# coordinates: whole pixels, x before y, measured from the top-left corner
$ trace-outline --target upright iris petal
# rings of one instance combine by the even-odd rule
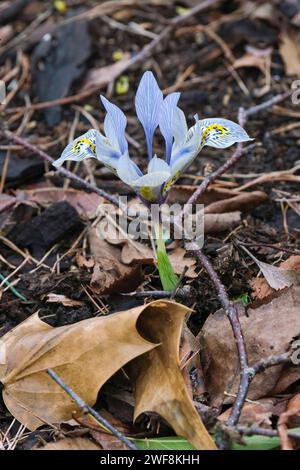
[[[173,121],[176,114],[177,104],[180,97],[180,93],[172,93],[167,95],[163,102],[159,115],[159,124],[160,130],[165,139],[166,147],[166,162],[169,163],[171,156],[173,141]]]
[[[104,128],[105,134],[111,144],[114,148],[118,148],[121,154],[127,153],[128,149],[128,145],[125,134],[125,129],[127,124],[127,120],[125,115],[120,108],[112,103],[103,96],[101,96],[101,100],[107,112],[104,122]]]
[[[238,142],[244,142],[252,140],[241,126],[229,120],[221,118],[210,118],[202,120],[195,116],[195,124],[189,129],[183,112],[177,105],[181,93],[172,93],[163,100],[163,95],[152,73],[148,71],[143,76],[137,91],[135,103],[137,115],[144,128],[149,158],[148,168],[145,175],[129,156],[125,130],[127,121],[123,112],[115,105],[102,96],[101,100],[107,112],[104,122],[105,135],[101,134],[98,130],[92,129],[67,145],[60,158],[53,164],[58,167],[66,160],[80,161],[86,158],[96,158],[133,189],[145,203],[156,203],[161,204],[165,199],[170,188],[193,161],[205,145],[217,148],[226,148]],[[152,149],[154,133],[158,125],[165,140],[165,160],[154,155]]]
[[[146,71],[141,80],[136,94],[135,101],[136,112],[145,132],[149,160],[152,158],[152,148],[153,138],[155,130],[158,125],[160,109],[163,102],[163,95],[151,71]]]

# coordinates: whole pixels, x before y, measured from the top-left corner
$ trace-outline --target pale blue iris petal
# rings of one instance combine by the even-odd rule
[[[188,129],[186,119],[183,111],[178,107],[177,106],[175,110],[174,110],[172,126],[172,130],[174,138],[174,142],[172,151],[176,151],[176,149],[178,149],[183,146],[186,141],[188,132]]]
[[[170,168],[168,164],[167,164],[165,160],[159,158],[155,155],[150,161],[148,165],[148,173],[161,172],[170,172]]]
[[[119,107],[110,102],[103,96],[100,96],[101,100],[107,112],[107,115],[104,122],[104,127],[105,133],[111,144],[113,146],[120,151],[121,154],[125,153],[128,149],[128,145],[125,134],[125,130],[127,122],[126,116]]]
[[[155,172],[146,174],[131,182],[132,185],[137,188],[145,187],[156,188],[160,188],[163,183],[170,177],[170,171],[166,172]]]
[[[94,129],[92,129],[80,136],[66,146],[59,159],[52,163],[56,167],[60,167],[64,162],[68,160],[75,161],[81,161],[87,158],[96,158],[96,153],[95,149],[96,143],[96,136],[101,133]]]
[[[220,118],[211,118],[198,121],[201,129],[201,134],[202,146],[207,145],[216,148],[226,148],[238,142],[244,142],[254,140],[250,138],[246,131],[238,124],[229,120]]]
[[[186,140],[183,145],[175,150],[172,154],[170,164],[172,175],[181,170],[181,166],[185,168],[187,167],[182,164],[177,165],[177,160],[185,159],[181,161],[188,161],[192,162],[194,158],[198,155],[202,147],[201,142],[201,131],[199,121],[194,125],[188,131]]]
[[[180,97],[180,93],[171,93],[164,99],[159,115],[159,124],[160,130],[165,139],[166,147],[166,161],[169,162],[170,160],[173,142],[173,118],[175,110],[176,110],[178,101]]]
[[[117,170],[118,177],[127,184],[131,185],[132,181],[133,181],[142,176],[142,173],[138,166],[133,162],[127,154],[124,154],[118,159]]]
[[[116,173],[116,169],[118,164],[118,161],[121,155],[120,151],[115,149],[111,147],[110,143],[107,138],[102,135],[99,132],[96,136],[96,158],[108,168],[113,172]]]
[[[139,120],[144,128],[149,159],[152,159],[152,145],[154,132],[158,124],[159,114],[163,99],[163,95],[151,71],[146,71],[143,76],[136,93],[135,102],[136,112]]]

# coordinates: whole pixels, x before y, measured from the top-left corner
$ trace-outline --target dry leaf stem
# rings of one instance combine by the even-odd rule
[[[86,412],[92,416],[102,425],[120,440],[124,444],[131,450],[138,450],[136,446],[117,429],[113,426],[104,418],[97,412],[85,402],[50,368],[46,371],[52,379],[69,395],[84,412]]]

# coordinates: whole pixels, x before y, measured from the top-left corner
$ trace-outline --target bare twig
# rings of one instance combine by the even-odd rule
[[[85,402],[50,368],[46,371],[54,381],[73,399],[83,412],[86,412],[93,416],[99,423],[107,429],[114,435],[131,450],[138,450],[136,446],[117,429],[113,426],[104,418],[97,412]]]
[[[245,110],[245,117],[247,118],[253,115],[257,114],[262,111],[264,111],[279,103],[283,101],[287,98],[290,97],[293,91],[287,91],[287,92],[280,94],[277,95],[268,100],[267,100],[260,104],[259,105],[250,107],[248,110]]]
[[[279,437],[278,433],[276,430],[263,428],[258,426],[249,426],[251,427],[239,425],[233,429],[238,431],[241,435],[247,436],[258,435],[270,437]],[[300,439],[300,432],[291,430],[288,430],[288,436],[294,438]]]
[[[119,204],[119,199],[103,190],[85,181],[70,171],[62,167],[56,170],[60,174],[74,181],[90,191],[95,192],[118,207]],[[37,147],[26,140],[22,138],[7,130],[0,130],[0,136],[1,136],[20,145],[38,156],[43,160],[51,164],[52,165],[55,160],[50,157],[50,155],[41,150]]]
[[[255,373],[253,369],[249,367],[245,342],[239,320],[237,309],[230,301],[224,286],[220,280],[209,259],[205,256],[196,243],[192,242],[187,242],[186,245],[187,249],[192,251],[206,270],[217,292],[220,301],[230,322],[234,336],[238,353],[240,366],[240,381],[239,388],[236,399],[233,405],[230,416],[228,420],[228,425],[233,426],[237,424],[243,407],[251,380]]]
[[[155,290],[151,291],[152,290],[144,291],[138,291],[127,293],[123,293],[122,296],[140,298],[146,298],[150,297],[155,298],[171,298],[175,296],[184,299],[190,296],[191,290],[190,286],[188,285],[189,286],[184,286],[181,288],[177,289],[174,291]]]

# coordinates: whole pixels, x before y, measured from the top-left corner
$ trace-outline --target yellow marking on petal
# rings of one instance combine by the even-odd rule
[[[145,186],[140,189],[140,193],[143,198],[151,202],[157,201],[156,200],[156,196],[153,191],[150,187]]]
[[[166,183],[163,189],[163,193],[167,192],[170,188],[172,184],[176,181],[179,176],[181,172],[179,171],[177,171]]]
[[[73,145],[71,149],[72,152],[79,154],[81,150],[82,144],[86,144],[95,154],[95,144],[92,143],[89,139],[85,138],[81,138],[77,140],[76,140]]]
[[[230,133],[229,129],[219,124],[212,124],[208,126],[207,126],[203,132],[202,136],[201,137],[201,143],[203,144],[205,141],[208,135],[211,130],[215,130],[219,131],[219,135],[215,136],[218,138],[219,138],[225,135],[229,135]]]

